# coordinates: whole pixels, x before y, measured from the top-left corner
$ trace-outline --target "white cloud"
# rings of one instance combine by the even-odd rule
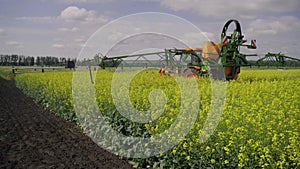
[[[80,43],[84,43],[86,40],[87,39],[81,38],[77,38],[73,41]]]
[[[84,8],[79,8],[75,6],[70,6],[61,11],[61,12],[59,16],[27,16],[17,17],[16,20],[24,21],[29,22],[48,23],[60,22],[61,21],[71,22],[90,23],[102,24],[107,22],[109,20],[108,17],[104,16],[100,15],[102,16],[97,15],[97,12],[93,10],[88,10]],[[66,29],[65,29],[60,30],[63,31],[70,31]]]
[[[7,47],[8,46],[19,47],[24,47],[22,43],[21,42],[13,41],[10,41],[6,42]]]
[[[256,18],[259,14],[274,13],[278,13],[289,12],[300,8],[300,0],[291,0],[287,1],[277,0],[246,0],[242,1],[238,0],[209,0],[205,1],[193,0],[162,0],[160,4],[165,7],[169,8],[175,11],[193,11],[201,15],[216,18],[227,19],[230,17],[245,19],[252,19]]]
[[[0,28],[0,36],[5,36],[6,35],[6,31],[5,30]]]
[[[108,20],[106,17],[102,16],[97,16],[97,12],[92,10],[87,10],[84,8],[79,8],[75,6],[69,6],[61,12],[60,17],[61,18],[66,21],[69,22],[79,21],[80,22],[97,22],[104,23],[108,21]]]
[[[79,8],[75,6],[72,6],[68,7],[61,12],[61,18],[66,20],[69,21],[85,21],[93,19],[96,17],[96,12],[91,10],[89,11],[84,8],[79,9]]]
[[[52,47],[55,48],[63,48],[66,47],[62,44],[53,44]]]
[[[246,30],[250,33],[248,34],[269,34],[273,35],[283,33],[295,32],[299,32],[300,30],[300,19],[296,17],[292,16],[283,16],[279,17],[274,17],[270,19],[257,19],[250,23],[249,28]]]
[[[42,22],[53,23],[56,19],[56,17],[45,16],[41,17],[37,16],[31,17],[33,16],[25,16],[21,17],[17,17],[16,20],[30,21],[33,22]]]
[[[78,32],[80,29],[77,27],[75,27],[69,28],[64,27],[62,28],[57,29],[61,32]]]

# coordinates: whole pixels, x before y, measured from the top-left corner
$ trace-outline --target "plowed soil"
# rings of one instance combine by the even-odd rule
[[[24,95],[15,85],[14,80],[5,80],[0,77],[0,163],[0,168],[79,168],[103,168],[107,169],[116,168],[132,168],[126,160],[120,160],[116,155],[112,154],[98,146],[87,136],[82,133],[80,129],[77,128],[75,124],[58,117],[44,109],[33,101],[33,99]]]

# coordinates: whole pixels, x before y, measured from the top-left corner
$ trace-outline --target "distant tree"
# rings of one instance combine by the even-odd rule
[[[94,57],[94,61],[96,65],[99,65],[100,63],[100,58],[99,54],[96,54]]]
[[[54,66],[59,66],[59,58],[55,57],[53,57],[53,60]]]
[[[44,66],[46,63],[46,58],[45,57],[41,57],[40,62],[41,60],[41,64],[39,65]]]
[[[30,62],[30,66],[34,66],[34,62],[35,58],[33,57],[31,57]]]
[[[7,55],[0,54],[0,65],[7,66],[13,65],[18,66],[35,66],[33,65],[40,66],[66,66],[71,62],[75,64],[76,63],[76,59],[67,58],[63,57],[43,56],[36,56],[38,57],[19,55],[16,54],[10,55],[5,54]]]
[[[0,55],[0,63],[3,67],[4,63],[4,55]]]
[[[41,63],[40,58],[41,57],[37,56],[36,61],[36,65],[39,66],[40,66]]]
[[[19,56],[18,59],[18,61],[17,65],[19,66],[23,66],[24,64],[24,56]]]
[[[62,58],[61,66],[65,66],[67,61],[65,57]]]
[[[6,66],[10,65],[10,58],[12,58],[8,55],[5,55],[4,59],[5,61],[4,62]]]
[[[19,67],[22,63],[22,58],[20,56],[18,59],[18,65]]]
[[[29,66],[29,56],[25,57],[24,58],[24,66]]]

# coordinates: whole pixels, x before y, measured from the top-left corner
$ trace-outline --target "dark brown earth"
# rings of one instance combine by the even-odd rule
[[[14,80],[5,80],[0,77],[0,164],[0,168],[31,168],[35,169],[40,168],[110,168],[132,168],[126,160],[120,160],[116,155],[112,154],[96,145],[90,138],[82,133],[80,129],[78,129],[74,123],[68,122],[61,118],[45,110],[34,102],[32,98],[26,97],[15,85]]]

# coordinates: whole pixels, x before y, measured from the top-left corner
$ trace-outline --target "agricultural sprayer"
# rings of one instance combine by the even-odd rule
[[[248,56],[256,56],[256,54],[244,54],[240,53],[240,47],[246,47],[250,49],[256,49],[256,41],[251,39],[251,44],[244,44],[248,41],[245,40],[241,30],[241,26],[237,20],[232,19],[227,21],[223,28],[221,35],[221,40],[218,44],[210,41],[204,43],[202,47],[203,48],[166,49],[160,52],[145,53],[132,55],[117,56],[111,57],[103,56],[99,65],[103,68],[108,67],[115,67],[120,66],[123,59],[128,58],[144,58],[146,61],[148,56],[154,55],[158,55],[160,58],[160,60],[154,61],[150,61],[144,66],[148,66],[148,67],[160,65],[161,69],[159,70],[160,75],[171,75],[169,76],[179,75],[189,77],[196,77],[207,76],[212,71],[219,71],[224,72],[227,80],[237,79],[240,72],[240,66],[250,66],[250,64],[246,58]],[[234,24],[234,30],[229,33],[228,29],[231,24]]]

